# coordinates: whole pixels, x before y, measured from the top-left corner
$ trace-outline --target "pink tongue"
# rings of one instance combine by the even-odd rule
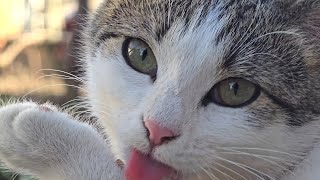
[[[168,178],[175,174],[175,171],[171,168],[155,160],[154,160],[147,156],[135,150],[133,150],[130,155],[130,158],[128,162],[127,166],[125,170],[125,180],[163,180],[164,178]]]

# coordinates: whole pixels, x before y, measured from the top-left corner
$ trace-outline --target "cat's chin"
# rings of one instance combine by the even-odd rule
[[[125,168],[125,180],[161,180],[165,179],[172,180],[177,180],[179,179],[177,171],[167,165],[164,164],[154,159],[150,156],[146,154],[144,154],[136,150],[132,150],[130,154],[129,159]]]

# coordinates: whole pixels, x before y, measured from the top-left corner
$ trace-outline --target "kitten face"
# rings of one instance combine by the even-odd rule
[[[169,128],[180,136],[153,149],[152,155],[155,159],[172,167],[181,173],[184,178],[212,176],[218,177],[227,174],[234,178],[249,177],[276,178],[300,162],[313,145],[314,140],[319,133],[315,125],[320,112],[317,103],[320,99],[320,76],[318,71],[320,54],[319,49],[320,25],[320,1],[315,0],[311,1],[194,1],[133,1],[107,1],[101,6],[92,19],[86,33],[86,53],[87,87],[92,110],[104,126],[113,148],[116,157],[126,161],[129,153],[133,148],[146,153],[151,150],[144,122],[150,119],[163,127]],[[239,107],[228,107],[212,101],[203,103],[211,89],[224,79],[240,78],[255,84],[259,89],[259,95],[254,101]],[[148,75],[138,72],[128,65],[123,54],[123,44],[128,37],[140,39],[150,47],[157,61],[157,71],[155,80]]]

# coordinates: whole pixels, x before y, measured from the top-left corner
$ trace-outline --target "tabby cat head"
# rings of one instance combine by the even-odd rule
[[[93,111],[103,125],[112,145],[115,156],[127,162],[132,149],[149,154],[155,159],[175,169],[183,178],[195,179],[191,177],[223,177],[227,174],[236,179],[255,177],[276,178],[293,169],[296,164],[300,162],[309,151],[318,135],[320,110],[320,0],[197,0],[107,0],[100,7],[90,20],[85,35],[85,62],[88,94]],[[154,140],[149,140],[152,133],[146,122],[151,122],[160,128],[170,131],[170,137],[163,136],[154,147]]]

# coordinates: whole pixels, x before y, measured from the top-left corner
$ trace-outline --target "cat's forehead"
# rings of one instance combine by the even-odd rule
[[[251,1],[243,0],[238,1],[234,0],[200,0],[196,1],[192,0],[109,0],[101,5],[96,14],[93,22],[95,35],[101,35],[99,30],[107,31],[109,30],[113,32],[117,31],[122,34],[130,33],[130,35],[149,37],[159,41],[174,24],[179,22],[188,30],[191,20],[197,19],[197,26],[201,25],[210,13],[214,10],[218,10],[219,15],[215,18],[223,19],[224,18],[229,18],[233,27],[248,25],[255,16],[263,16],[263,18],[270,20],[274,20],[278,23],[284,22],[288,19],[293,19],[294,16],[304,12],[296,12],[296,10],[300,8],[293,8],[298,4],[304,4],[300,6],[304,6],[306,4],[310,6],[311,2],[292,0],[255,0]],[[229,31],[231,28],[229,25]],[[107,27],[110,29],[105,29]]]

